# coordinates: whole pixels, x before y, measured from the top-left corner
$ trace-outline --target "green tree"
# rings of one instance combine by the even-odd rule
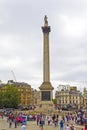
[[[17,108],[19,103],[20,103],[19,96],[18,88],[14,85],[12,84],[7,84],[6,87],[6,92],[3,92],[3,95],[2,104],[4,107],[8,107]]]
[[[53,103],[56,105],[57,104],[57,100],[56,99],[52,99]]]
[[[0,107],[3,107],[3,94],[0,90]]]

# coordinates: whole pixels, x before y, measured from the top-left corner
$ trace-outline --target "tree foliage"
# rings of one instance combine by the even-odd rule
[[[6,87],[5,90],[7,91],[0,91],[0,102],[1,106],[6,107],[8,107],[17,108],[19,103],[20,103],[19,96],[18,88],[14,85],[12,84],[8,84],[4,87]]]
[[[53,103],[56,104],[57,102],[57,100],[56,99],[52,99]]]

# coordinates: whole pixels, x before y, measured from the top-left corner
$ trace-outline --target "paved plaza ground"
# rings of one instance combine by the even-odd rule
[[[0,119],[0,130],[21,130],[21,126],[19,126],[16,128],[14,128],[14,124],[13,123],[12,128],[9,128],[9,125],[7,121],[6,122],[6,118],[2,119],[4,120]],[[38,125],[37,127],[36,121],[30,121],[27,123],[26,130],[41,130],[41,129]],[[44,125],[43,130],[60,130],[59,128],[59,124],[57,127],[54,127],[54,125],[49,125],[49,127],[46,121],[45,127]],[[81,129],[85,127],[82,126],[79,126],[75,125],[76,130],[83,130]]]

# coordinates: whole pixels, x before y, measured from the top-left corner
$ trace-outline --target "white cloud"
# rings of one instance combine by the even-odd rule
[[[9,79],[13,78],[11,72],[12,69],[16,75],[17,81],[23,81],[27,82],[33,86],[34,87],[38,88],[42,82],[43,78],[43,34],[41,29],[41,25],[42,27],[44,23],[44,15],[48,15],[48,22],[51,27],[50,40],[50,52],[51,74],[51,83],[52,81],[54,87],[56,88],[58,86],[59,82],[62,83],[61,81],[65,82],[69,84],[69,81],[73,83],[77,80],[82,86],[85,84],[79,81],[85,81],[87,76],[87,68],[86,70],[87,62],[87,58],[86,60],[87,54],[87,17],[86,19],[87,11],[87,1],[77,0],[69,1],[71,0],[61,0],[57,1],[55,0],[53,1],[47,0],[42,1],[38,0],[35,4],[35,1],[29,0],[17,0],[19,1],[15,0],[14,1],[10,0],[0,0],[0,78],[2,81],[6,81]]]
[[[86,19],[79,18],[75,17],[74,18],[72,17],[64,16],[60,16],[60,19],[62,23],[64,28],[63,27],[63,32],[65,36],[72,37],[83,37],[84,36],[86,32],[85,32],[87,29],[86,21],[87,21]]]

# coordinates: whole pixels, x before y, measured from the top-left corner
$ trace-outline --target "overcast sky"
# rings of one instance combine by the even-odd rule
[[[33,88],[38,88],[41,84],[43,81],[43,34],[41,28],[44,24],[44,15],[48,15],[48,22],[51,27],[51,31],[49,36],[50,40],[50,72],[51,82],[55,89],[56,89],[59,84],[65,84],[76,85],[80,88],[82,88],[87,85],[87,0],[0,0],[0,80],[2,80],[2,82],[6,82],[11,79],[14,80],[16,79],[17,82],[26,82],[30,84]],[[13,74],[13,73],[15,74],[15,79]]]

